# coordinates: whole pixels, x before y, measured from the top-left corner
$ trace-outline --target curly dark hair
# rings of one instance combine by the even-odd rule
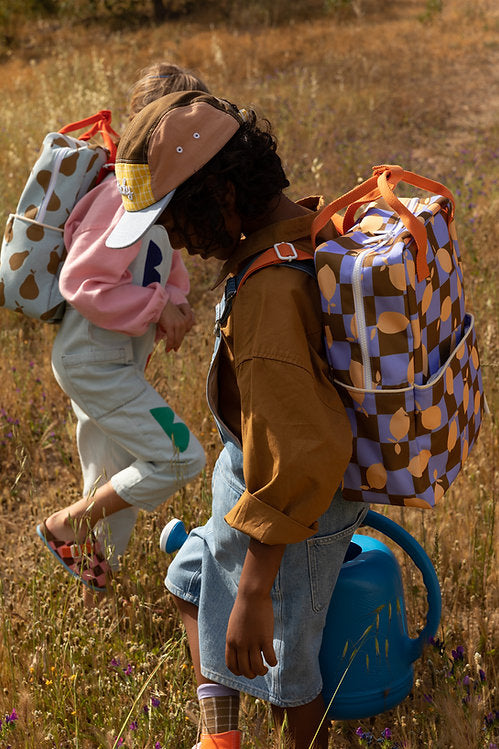
[[[227,143],[208,163],[176,189],[174,197],[170,205],[176,229],[183,237],[189,248],[189,236],[195,234],[198,245],[208,252],[214,245],[228,247],[234,242],[227,232],[221,208],[224,204],[229,182],[235,187],[235,208],[242,219],[254,219],[264,215],[271,209],[274,201],[278,199],[282,190],[289,185],[277,152],[277,143],[268,120],[259,120],[253,110],[245,110],[245,115],[238,130]]]

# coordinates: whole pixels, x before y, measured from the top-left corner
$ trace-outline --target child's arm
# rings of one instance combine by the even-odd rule
[[[174,250],[172,256],[172,262],[169,276],[165,288],[169,295],[169,299],[173,304],[178,305],[187,303],[187,296],[190,290],[190,283],[188,273],[179,250]]]
[[[169,277],[165,287],[169,299],[164,308],[158,321],[156,336],[156,341],[164,339],[167,352],[178,349],[185,334],[189,332],[195,323],[195,318],[192,310],[187,300],[187,295],[190,289],[190,285],[188,273],[179,251],[173,250],[172,263]]]
[[[267,545],[296,543],[313,536],[317,529],[317,520],[328,508],[348,464],[351,454],[351,430],[349,420],[339,395],[328,377],[328,367],[323,357],[321,312],[311,302],[318,293],[316,281],[300,271],[272,267],[263,269],[248,279],[238,294],[232,310],[232,328],[227,334],[233,343],[238,395],[240,399],[240,422],[232,425],[233,429],[240,429],[246,489],[225,517],[229,525]],[[225,384],[219,381],[219,387],[223,393]],[[221,399],[222,416],[225,407]]]
[[[323,358],[321,316],[319,299],[316,306],[311,303],[317,293],[315,281],[299,271],[274,268],[263,270],[248,279],[233,305],[231,333],[234,341],[234,356],[241,411],[240,431],[243,454],[246,489],[224,519],[234,528],[247,534],[251,539],[227,633],[227,666],[250,678],[265,671],[262,654],[269,665],[273,665],[271,643],[273,624],[270,590],[286,544],[302,541],[316,533],[318,518],[329,506],[350,458],[351,436],[349,421],[338,394],[329,380],[327,365]]]
[[[111,250],[105,247],[101,253],[97,245],[102,244],[100,240],[92,244],[90,235],[85,232],[79,234],[72,246],[61,272],[59,287],[64,298],[86,318],[100,327],[134,336],[143,335],[150,324],[158,321],[162,311],[169,300],[169,295],[159,282],[145,287],[132,284],[132,276],[128,268],[138,250],[133,246],[119,250]]]
[[[132,275],[128,267],[136,258],[141,246],[141,241],[120,250],[105,247],[105,240],[122,213],[121,199],[114,180],[106,180],[80,200],[66,222],[64,237],[68,255],[61,272],[59,283],[62,296],[86,318],[100,327],[135,336],[142,335],[151,323],[157,323],[168,301],[178,304],[186,303],[186,294],[189,289],[188,275],[179,253],[173,253],[171,271],[166,288],[157,282],[144,286],[132,284]]]
[[[226,662],[229,669],[236,675],[241,675],[251,679],[268,671],[263,659],[271,666],[275,666],[277,662],[273,646],[274,617],[270,592],[285,549],[285,545],[268,546],[253,539],[250,539],[249,545],[239,583],[237,596],[229,620],[226,639]]]

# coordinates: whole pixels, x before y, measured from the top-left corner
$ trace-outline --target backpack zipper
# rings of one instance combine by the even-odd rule
[[[363,302],[362,287],[362,282],[363,260],[366,255],[379,247],[385,245],[387,239],[397,235],[402,220],[399,220],[389,232],[384,229],[374,232],[371,245],[357,255],[352,272],[352,284],[354,307],[356,318],[358,337],[361,354],[364,376],[364,388],[369,389],[373,388],[371,364],[368,345],[368,335]],[[414,197],[408,205],[408,209],[414,211],[418,199]]]
[[[363,302],[362,287],[362,281],[363,259],[366,254],[372,251],[371,247],[359,253],[355,260],[352,275],[352,287],[358,337],[361,353],[364,376],[364,381],[363,386],[367,389],[372,387],[372,377],[370,360],[368,348],[367,331]]]

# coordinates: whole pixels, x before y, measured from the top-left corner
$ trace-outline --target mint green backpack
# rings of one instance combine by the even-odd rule
[[[57,132],[48,133],[44,139],[40,154],[32,169],[15,211],[8,216],[0,256],[0,306],[46,322],[55,322],[61,319],[64,312],[64,300],[59,290],[58,279],[66,254],[64,243],[64,225],[75,204],[114,167],[117,133],[110,127],[111,115],[110,110],[103,110],[88,118],[68,125]],[[90,126],[90,129],[78,138],[66,134]],[[102,136],[104,147],[89,139],[98,132]]]

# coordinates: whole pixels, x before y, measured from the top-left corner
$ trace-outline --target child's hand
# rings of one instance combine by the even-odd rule
[[[191,307],[188,303],[183,303],[176,306],[179,308],[186,318],[186,322],[187,328],[186,332],[189,332],[195,323],[195,317]]]
[[[226,638],[226,664],[233,673],[251,679],[259,675],[264,675],[268,670],[263,659],[271,666],[275,666],[277,662],[273,645],[274,616],[270,594],[254,596],[246,596],[239,592],[237,596],[229,619]]]
[[[264,545],[251,537],[242,570],[235,602],[229,619],[226,638],[226,664],[234,674],[252,678],[267,673],[268,669],[263,659],[271,666],[275,666],[277,662],[273,644],[274,617],[271,596],[271,589],[285,549],[285,545]]]
[[[165,347],[167,352],[171,350],[178,350],[186,333],[191,329],[195,322],[193,313],[189,305],[185,303],[180,305],[176,305],[169,301],[165,306],[158,321],[158,329],[160,337],[165,339]]]

